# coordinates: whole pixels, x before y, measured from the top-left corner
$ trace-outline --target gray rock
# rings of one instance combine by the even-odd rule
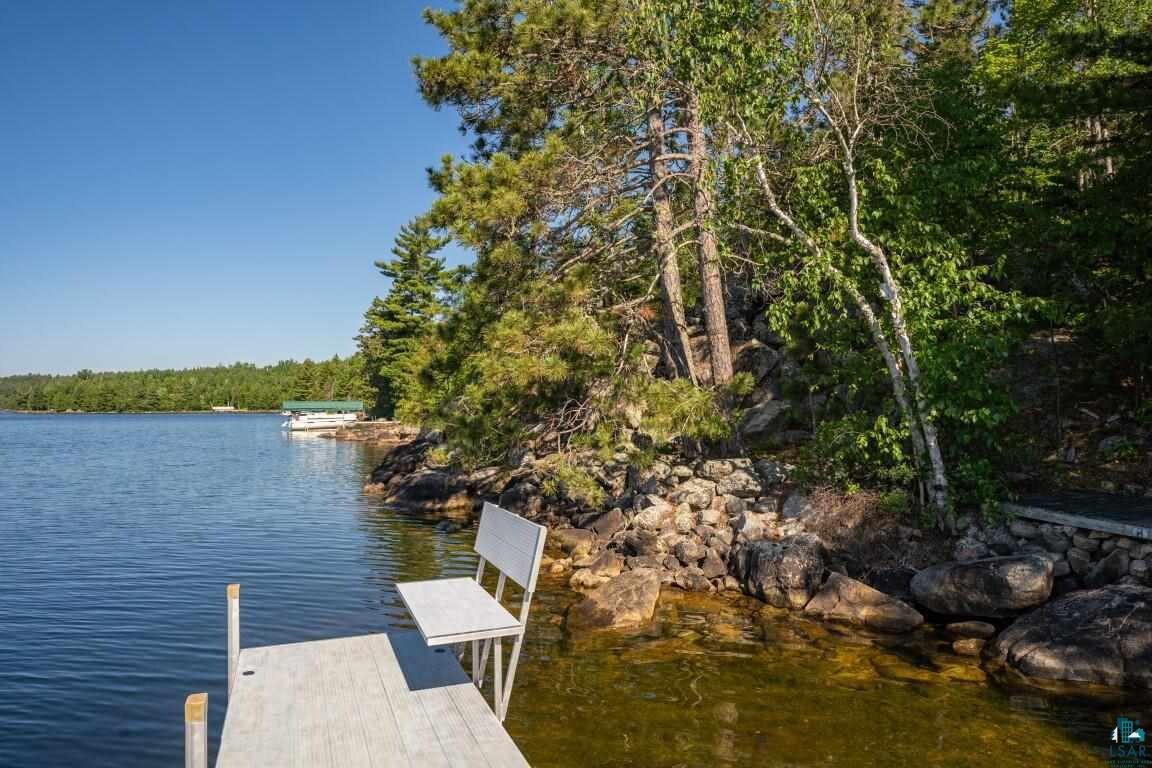
[[[1152,689],[1152,587],[1116,584],[1092,590],[1077,591],[1055,600],[1018,619],[984,649],[984,662],[994,669],[1006,667],[1026,676],[1045,679],[1086,682],[1122,687]]]
[[[1073,573],[1081,576],[1090,570],[1092,561],[1089,553],[1077,548],[1072,548],[1067,551],[1066,558]]]
[[[756,461],[753,465],[753,469],[766,486],[773,486],[778,485],[786,481],[788,477],[788,470],[787,465],[766,459]]]
[[[675,507],[660,497],[653,495],[648,495],[642,500],[643,508],[632,517],[632,525],[639,529],[653,531],[658,530],[668,521],[673,520],[675,513]]]
[[[751,512],[746,512],[733,522],[733,529],[738,540],[744,542],[759,540],[765,538],[773,529],[775,517]]]
[[[923,624],[923,616],[910,606],[865,584],[838,573],[831,573],[823,586],[804,607],[804,612],[821,618],[841,621],[885,632],[901,633],[910,631]]]
[[[1073,545],[1077,548],[1089,553],[1094,552],[1100,548],[1100,540],[1089,535],[1077,533],[1073,535],[1072,539]]]
[[[1058,553],[1065,553],[1071,548],[1071,542],[1069,538],[1062,535],[1051,533],[1042,533],[1039,539],[1039,543],[1046,549],[1051,552]]]
[[[697,471],[697,476],[713,481],[717,481],[732,474],[734,470],[732,462],[724,460],[706,460],[701,463]]]
[[[601,515],[591,522],[588,527],[592,530],[600,537],[604,539],[609,539],[616,533],[624,528],[625,522],[622,511],[618,508],[614,508],[608,512]]]
[[[1149,572],[1149,565],[1147,561],[1143,559],[1135,559],[1130,562],[1129,567],[1129,574],[1135,578],[1143,580],[1148,578]]]
[[[677,465],[671,468],[670,476],[680,480],[686,480],[694,477],[694,472],[690,467],[683,465]]]
[[[958,561],[962,562],[983,559],[989,557],[992,553],[990,549],[983,543],[972,538],[966,537],[957,541],[953,548],[953,557]]]
[[[678,571],[675,575],[672,583],[681,588],[687,591],[705,592],[710,591],[712,587],[711,583],[705,576],[702,570],[699,567],[691,566]]]
[[[761,481],[756,475],[746,470],[738,469],[716,481],[716,493],[744,498],[755,498],[761,494],[763,490]]]
[[[812,506],[807,495],[800,493],[793,493],[785,500],[781,511],[781,515],[785,520],[802,519],[806,518],[812,511]]]
[[[897,567],[877,569],[869,573],[865,581],[870,586],[890,596],[910,603],[913,599],[911,591],[911,581],[917,572],[913,568],[897,566]]]
[[[1083,578],[1084,588],[1093,589],[1111,584],[1127,574],[1129,569],[1129,557],[1127,551],[1122,549],[1115,549],[1094,565],[1091,569]]]
[[[540,505],[539,488],[534,484],[525,480],[512,482],[499,496],[498,503],[503,508],[523,514],[528,510],[537,511]]]
[[[955,622],[948,624],[945,628],[948,634],[955,638],[965,638],[986,639],[990,638],[996,634],[996,627],[988,622],[972,620],[972,621]]]
[[[729,563],[732,574],[740,581],[743,591],[779,608],[802,608],[820,588],[824,570],[824,546],[816,536],[802,535],[785,538],[779,542],[762,540],[739,546],[730,557]]]
[[[609,550],[605,550],[593,558],[586,566],[589,571],[598,576],[611,577],[618,575],[622,572],[624,564],[624,558],[617,553]]]
[[[1036,524],[1023,520],[1015,520],[1010,523],[1009,528],[1011,534],[1017,537],[1031,539],[1039,536],[1039,530]]]
[[[695,526],[699,517],[688,504],[680,504],[677,508],[674,517],[674,524],[677,531],[682,534],[686,534],[692,531]]]
[[[735,365],[736,369],[751,374],[756,383],[760,383],[776,369],[781,359],[781,353],[775,349],[756,339],[752,339],[744,343],[737,354]]]
[[[1071,568],[1069,562],[1066,560],[1058,560],[1054,562],[1053,576],[1056,579],[1067,576],[1071,574]]]
[[[715,503],[711,507],[700,512],[700,519],[703,524],[715,527],[720,527],[726,525],[728,518],[728,513],[723,509],[717,509]]]
[[[671,495],[670,500],[675,504],[688,503],[693,509],[702,510],[709,507],[715,494],[716,484],[711,481],[695,478],[681,483]]]
[[[704,546],[694,539],[686,539],[676,544],[672,551],[678,560],[685,566],[695,565],[705,556],[707,552]]]
[[[555,529],[549,532],[549,539],[566,553],[574,557],[578,557],[588,554],[596,542],[596,536],[594,532],[586,529],[573,528]]]
[[[465,480],[459,474],[435,470],[418,470],[389,482],[387,502],[406,508],[429,512],[454,513],[469,513],[472,506],[472,498],[467,492]],[[522,511],[513,507],[506,507],[515,511]]]
[[[748,503],[745,499],[735,496],[727,496],[723,498],[725,503],[724,510],[729,516],[734,516],[744,513],[748,508]]]
[[[1033,555],[1022,555],[990,558],[965,562],[954,562],[935,565],[920,571],[912,580],[911,588],[917,603],[938,614],[989,617],[1011,616],[1042,603],[1050,596],[1053,584],[1053,565],[1051,559]]]
[[[701,563],[700,567],[704,577],[710,580],[724,576],[727,571],[726,565],[723,559],[714,550],[710,549]]]
[[[567,618],[568,626],[575,629],[598,628],[615,628],[630,627],[645,624],[652,619],[660,591],[660,576],[656,570],[645,568],[630,571],[616,576],[589,594],[569,610]]]
[[[658,569],[661,565],[660,560],[653,556],[647,555],[641,556],[630,556],[625,558],[625,565],[628,570],[632,570],[645,568]]]
[[[623,541],[623,546],[626,553],[633,556],[655,556],[663,554],[663,548],[658,537],[655,532],[644,530],[630,530],[625,533]]]
[[[740,433],[743,437],[755,440],[764,438],[775,432],[781,430],[786,423],[790,406],[786,401],[778,400],[767,400],[750,408],[743,414],[738,428]]]

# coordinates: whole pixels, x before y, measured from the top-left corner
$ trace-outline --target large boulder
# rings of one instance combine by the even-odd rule
[[[730,570],[745,593],[755,596],[776,607],[797,609],[804,607],[820,587],[825,567],[823,543],[813,535],[798,535],[785,538],[779,541],[759,540],[742,545],[735,550],[730,558]]]
[[[1148,689],[1152,688],[1152,588],[1134,585],[1116,584],[1093,590],[1078,591],[1057,599],[1018,619],[985,648],[983,658],[993,669],[1008,668],[1028,677],[1083,682]]]
[[[461,477],[457,474],[435,470],[421,470],[405,475],[396,477],[389,483],[387,502],[410,509],[431,512],[454,513],[469,513],[472,506],[472,500]]]
[[[738,428],[742,437],[752,440],[763,439],[783,428],[786,423],[790,406],[786,401],[773,399],[764,401],[746,410],[742,417]]]
[[[938,564],[920,571],[912,580],[911,589],[917,603],[937,614],[986,617],[1001,617],[1012,616],[1045,602],[1051,594],[1053,583],[1053,564],[1049,558],[1036,555],[1017,555]]]
[[[744,469],[737,469],[716,481],[716,493],[743,498],[757,498],[763,491],[763,484],[758,476]]]
[[[909,605],[865,584],[838,573],[832,572],[823,586],[804,608],[804,612],[826,619],[841,621],[885,632],[901,633],[911,631],[924,623],[923,616]]]
[[[645,568],[622,573],[596,589],[569,610],[567,620],[569,627],[576,629],[633,627],[644,624],[651,620],[660,592],[660,575],[656,569]]]

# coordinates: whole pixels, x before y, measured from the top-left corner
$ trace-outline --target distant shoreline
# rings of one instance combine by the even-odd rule
[[[280,413],[279,409],[255,410],[256,409],[244,410],[221,411],[205,410],[135,410],[113,411],[94,411],[72,410],[66,411],[44,410],[0,409],[0,413],[8,413],[26,415],[161,415],[208,414],[225,416],[229,415],[274,414]]]

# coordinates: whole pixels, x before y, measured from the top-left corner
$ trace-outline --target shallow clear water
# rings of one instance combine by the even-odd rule
[[[242,644],[259,645],[411,627],[393,587],[395,581],[471,573],[473,531],[439,534],[435,521],[390,510],[358,489],[379,454],[365,445],[282,435],[275,415],[0,415],[0,766],[174,765],[182,759],[182,701],[188,692],[208,690],[213,742],[223,720],[225,669],[224,584],[242,583]],[[718,602],[668,591],[655,626],[641,633],[569,636],[559,618],[575,596],[558,579],[544,578],[506,726],[534,766],[844,765],[849,766],[1103,766],[1114,715],[1152,715],[1146,700],[985,685],[976,665],[940,652],[943,643],[929,633],[909,640],[869,639],[765,609],[743,598]]]

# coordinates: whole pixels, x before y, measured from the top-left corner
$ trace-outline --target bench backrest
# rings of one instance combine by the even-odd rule
[[[547,530],[544,526],[531,522],[516,514],[485,501],[483,508],[474,549],[482,557],[528,592],[534,592],[545,541]]]

